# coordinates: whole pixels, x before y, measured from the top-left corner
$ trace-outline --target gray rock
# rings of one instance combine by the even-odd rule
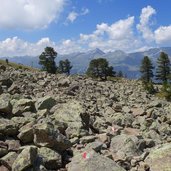
[[[68,87],[70,83],[70,80],[67,78],[63,78],[65,79],[60,79],[58,82],[58,86],[61,87]]]
[[[71,100],[66,103],[60,104],[56,110],[52,117],[53,118],[57,121],[63,122],[67,124],[68,125],[68,129],[66,130],[67,136],[67,137],[72,138],[77,136],[84,135],[85,131],[82,128],[88,124],[89,120],[89,116],[86,117],[86,113],[84,116],[84,110],[82,106],[79,101],[73,100]]]
[[[110,150],[120,158],[131,157],[138,155],[140,155],[141,152],[139,151],[137,146],[138,140],[138,138],[137,137],[123,134],[119,135],[118,135],[112,138],[111,141]]]
[[[9,135],[10,136],[15,136],[16,135],[18,131],[18,127],[16,125],[12,120],[4,119],[1,118],[0,121],[0,133],[4,134],[5,136]]]
[[[80,139],[80,143],[85,144],[85,143],[89,143],[95,141],[95,139],[98,137],[94,136],[85,136],[81,138]]]
[[[10,170],[12,170],[12,166],[16,159],[18,155],[16,152],[9,152],[9,153],[0,159],[0,163]]]
[[[35,106],[34,103],[36,102],[30,99],[22,99],[18,100],[15,104],[14,102],[12,113],[15,115],[20,115],[25,112],[35,112]]]
[[[92,150],[93,150],[97,152],[101,152],[101,151],[104,146],[104,144],[103,143],[99,141],[97,141],[87,144],[85,150],[89,151]]]
[[[71,147],[71,144],[69,140],[63,135],[58,131],[60,130],[55,129],[54,125],[50,123],[42,123],[40,124],[36,124],[34,127],[34,143],[39,146],[43,147],[47,147],[57,149],[55,150],[61,151],[65,150],[70,147]]]
[[[11,114],[12,108],[12,106],[10,102],[11,98],[10,94],[1,94],[0,97],[0,112],[8,114]]]
[[[12,166],[12,170],[15,171],[24,171],[29,168],[34,168],[34,162],[36,161],[37,155],[37,148],[32,146],[24,148],[20,154],[18,156]]]
[[[33,116],[28,115],[24,117],[13,117],[11,120],[16,127],[19,128],[20,128],[28,123],[36,121],[35,120],[35,118],[31,117]]]
[[[37,100],[36,105],[36,109],[39,110],[48,109],[49,110],[56,104],[56,100],[49,96],[45,96],[47,97],[40,98]]]
[[[20,132],[17,137],[24,143],[28,143],[33,142],[34,135],[33,134],[33,127],[35,123],[34,122],[30,122],[32,123],[29,123],[26,125],[20,128],[19,131]]]
[[[81,154],[74,156],[71,162],[68,166],[68,171],[78,171],[82,170],[95,171],[113,171],[125,171],[125,169],[124,169],[117,164],[112,160],[101,155],[95,152],[91,151],[87,153],[85,152]]]
[[[19,149],[21,146],[20,141],[18,140],[7,138],[9,139],[6,139],[5,143],[7,143],[8,147],[8,151],[16,151],[14,152],[19,151]]]
[[[151,151],[147,158],[146,157],[145,163],[149,165],[150,166],[150,170],[153,171],[153,170],[156,171],[171,171],[171,164],[170,160],[171,156],[170,150],[171,152],[171,143],[167,143],[169,144],[164,144],[160,146],[158,146],[152,150]]]
[[[38,155],[42,163],[42,165],[43,165],[47,168],[45,169],[56,170],[60,168],[61,168],[62,164],[62,158],[60,154],[59,154],[55,151],[49,148],[45,147],[42,147],[38,149]]]

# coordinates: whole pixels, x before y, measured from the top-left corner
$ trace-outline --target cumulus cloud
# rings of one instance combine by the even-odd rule
[[[51,39],[47,38],[43,38],[37,42],[35,43],[31,43],[18,38],[19,37],[14,37],[12,38],[8,38],[3,41],[0,42],[0,56],[22,56],[27,55],[34,56],[40,54],[46,46],[55,46],[55,43],[49,40]]]
[[[80,40],[85,43],[88,43],[88,46],[91,48],[96,48],[98,47],[105,51],[113,50],[118,49],[126,50],[127,51],[138,46],[140,42],[136,39],[133,32],[134,18],[135,17],[129,17],[126,19],[120,20],[116,22],[111,25],[106,24],[108,23],[103,23],[99,24],[96,26],[96,30],[91,34],[80,34]]]
[[[83,8],[80,13],[73,11],[68,14],[66,21],[67,24],[69,22],[73,23],[77,18],[77,17],[87,15],[89,13],[89,9],[87,8]]]
[[[60,14],[62,11],[66,0],[50,0],[52,1],[46,0],[1,0],[0,11],[0,27],[2,28],[27,29],[31,29],[44,28],[48,26],[51,22],[58,19]]]
[[[20,56],[27,55],[34,56],[39,55],[43,51],[46,46],[50,46],[54,47],[56,51],[60,54],[67,54],[79,51],[85,51],[90,49],[99,48],[105,51],[123,50],[127,52],[137,51],[143,51],[152,47],[159,46],[168,46],[171,42],[171,25],[167,26],[162,26],[162,25],[155,30],[150,29],[150,20],[151,16],[157,12],[150,6],[146,6],[148,7],[143,8],[140,17],[140,24],[136,25],[134,16],[132,16],[122,19],[111,24],[103,22],[99,24],[97,24],[95,30],[88,34],[81,33],[78,39],[71,38],[62,40],[58,42],[53,42],[47,37],[41,39],[34,43],[23,40],[17,37],[8,38],[0,42],[0,56]],[[89,9],[82,9],[79,13],[73,12],[70,18],[70,22],[74,22],[80,15],[85,15],[89,13]],[[135,31],[136,27],[140,32]],[[21,2],[21,0],[13,0],[16,1]],[[1,23],[2,18],[0,18]],[[28,2],[32,2],[31,0]]]
[[[141,32],[144,39],[148,41],[148,42],[153,41],[154,37],[154,36],[153,32],[150,27],[150,19],[155,13],[156,15],[156,10],[150,6],[146,6],[148,7],[144,7],[141,12],[140,18],[140,22],[137,26],[137,29]]]
[[[168,46],[166,45],[171,44],[171,25],[169,26],[161,26],[156,30],[155,31],[155,39],[157,44],[161,45],[165,45]]]
[[[41,54],[45,47],[49,46],[54,48],[58,53],[63,54],[68,54],[74,52],[81,51],[83,50],[79,43],[79,41],[75,41],[70,39],[63,40],[57,43],[52,41],[47,37],[41,39],[34,43],[29,42],[18,38],[19,37],[15,37],[11,38],[8,38],[2,41],[0,41],[0,57],[4,57],[6,56],[10,57],[17,56],[23,56],[27,55],[32,56],[36,56]]]

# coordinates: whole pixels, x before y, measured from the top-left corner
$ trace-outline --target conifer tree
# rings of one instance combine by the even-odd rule
[[[56,72],[57,67],[56,66],[55,59],[57,55],[57,52],[51,47],[46,47],[39,57],[39,64],[42,65],[42,69],[48,72],[48,73],[52,73],[55,74]]]
[[[159,57],[157,61],[158,66],[157,64],[156,74],[156,78],[157,80],[161,80],[163,83],[168,81],[168,80],[170,73],[170,62],[169,58],[167,54],[163,52],[161,52]]]
[[[61,73],[65,73],[69,75],[70,73],[70,71],[72,68],[71,62],[67,59],[65,60],[61,60],[59,61],[58,72]]]
[[[140,71],[142,75],[141,78],[143,81],[148,83],[152,80],[151,79],[154,75],[153,74],[153,70],[154,68],[150,59],[148,56],[145,56],[142,60],[141,62]]]
[[[106,80],[107,78],[107,76],[114,76],[115,74],[114,70],[113,72],[113,68],[111,65],[110,67],[108,61],[104,58],[97,58],[99,59],[94,59],[90,61],[89,66],[87,70],[87,75],[94,78],[99,78],[103,80]]]

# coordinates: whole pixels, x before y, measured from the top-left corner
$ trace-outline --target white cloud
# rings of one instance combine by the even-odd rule
[[[11,38],[8,38],[2,41],[0,41],[0,57],[4,57],[6,56],[10,57],[15,56],[23,56],[27,55],[32,56],[36,56],[41,54],[45,47],[49,46],[54,48],[58,53],[63,54],[68,54],[74,52],[81,51],[83,50],[79,44],[78,41],[74,41],[69,39],[65,40],[62,41],[57,43],[52,41],[47,37],[43,38],[38,41],[34,43],[29,42],[18,38],[19,37],[15,37]]]
[[[154,40],[154,36],[153,32],[150,27],[150,19],[155,13],[156,15],[156,10],[150,6],[146,6],[148,7],[143,8],[141,12],[140,18],[140,22],[137,26],[137,29],[141,32],[144,39],[148,42],[150,42]]]
[[[14,37],[12,38],[8,38],[5,40],[0,42],[0,56],[20,56],[27,55],[34,56],[40,54],[46,46],[55,46],[55,43],[49,40],[51,39],[47,38],[43,38],[37,42],[35,43],[31,43],[18,38],[19,37]]]
[[[89,13],[89,9],[85,8],[83,8],[80,13],[73,11],[68,14],[66,21],[66,23],[70,22],[72,23],[78,18],[76,17],[87,15]]]
[[[70,13],[69,14],[67,18],[67,20],[71,22],[72,23],[75,21],[79,14],[73,11]]]
[[[156,43],[160,45],[164,45],[169,46],[167,45],[171,44],[171,25],[169,26],[163,26],[159,27],[156,31],[155,29],[155,37]]]
[[[80,40],[83,42],[88,44],[89,48],[100,48],[105,51],[112,51],[118,49],[120,49],[128,51],[132,50],[134,48],[138,47],[140,43],[140,41],[136,39],[133,32],[134,18],[135,17],[129,17],[126,19],[117,21],[111,25],[106,24],[108,23],[103,23],[99,24],[96,26],[96,30],[91,34],[80,34]]]
[[[51,22],[58,19],[60,14],[62,11],[66,0],[50,0],[52,1],[46,0],[1,0],[0,11],[0,27],[2,28],[27,29],[31,29],[44,28],[48,26]]]
[[[0,56],[18,56],[27,55],[34,56],[38,55],[43,51],[46,46],[50,46],[54,47],[56,51],[60,54],[67,54],[79,51],[85,51],[90,49],[99,48],[105,51],[123,50],[127,52],[137,51],[135,50],[142,51],[148,49],[152,47],[161,46],[167,46],[171,44],[171,25],[167,26],[161,26],[154,30],[150,29],[150,17],[157,12],[151,6],[148,6],[144,8],[143,7],[140,18],[140,24],[136,25],[134,16],[129,17],[115,22],[111,24],[106,23],[102,22],[101,24],[97,24],[95,30],[89,34],[85,34],[81,33],[79,38],[77,39],[70,38],[56,42],[51,41],[48,37],[43,38],[34,43],[29,42],[21,39],[17,37],[8,38],[0,42]],[[80,15],[85,15],[89,13],[89,9],[82,9],[80,13],[73,14],[70,18],[70,22],[74,22]],[[135,31],[136,27],[140,32]],[[22,0],[18,0],[19,3]],[[2,20],[0,17],[0,22]]]

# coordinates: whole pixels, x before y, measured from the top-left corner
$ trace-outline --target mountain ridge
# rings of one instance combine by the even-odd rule
[[[149,56],[153,62],[154,66],[156,64],[157,56],[158,58],[160,52],[162,51],[166,52],[170,57],[171,55],[171,47],[162,47],[158,48],[150,48],[149,50],[138,52],[127,53],[121,50],[116,50],[112,52],[108,52],[106,53],[101,50],[101,49],[97,48],[93,50],[90,50],[86,52],[77,52],[69,54],[58,54],[57,58],[56,59],[57,65],[60,60],[68,59],[70,60],[73,67],[71,73],[74,74],[82,74],[86,72],[88,66],[90,61],[93,59],[101,57],[101,58],[105,58],[109,61],[110,65],[112,65],[116,71],[122,70],[127,76],[129,78],[137,78],[140,76],[139,69],[140,63],[144,56]],[[37,61],[39,61],[38,56],[29,56],[25,55],[27,56],[18,56],[7,58],[9,57],[3,57],[0,59],[4,59],[8,58],[10,62],[15,62],[20,64],[27,65],[33,67],[40,68],[40,66]]]

